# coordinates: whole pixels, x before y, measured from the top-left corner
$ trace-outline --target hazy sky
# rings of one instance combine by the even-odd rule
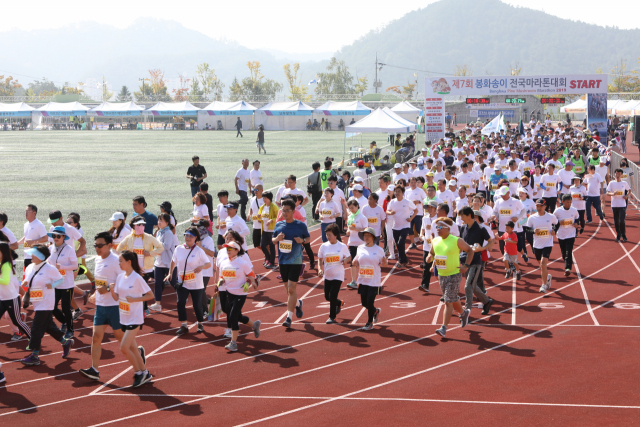
[[[377,28],[412,11],[430,4],[435,0],[405,0],[383,1],[359,0],[329,0],[304,2],[299,0],[260,1],[256,0],[231,1],[191,0],[184,3],[164,0],[146,1],[132,0],[112,0],[108,2],[94,2],[67,0],[62,3],[48,0],[31,0],[27,11],[21,2],[9,2],[2,7],[3,15],[10,16],[10,24],[6,18],[0,25],[0,31],[7,31],[13,28],[28,30],[43,28],[55,28],[83,21],[95,21],[124,29],[139,17],[151,17],[178,21],[187,28],[193,29],[215,38],[224,37],[235,40],[248,48],[268,48],[291,52],[332,52],[364,35],[372,29]],[[617,26],[624,29],[638,28],[638,6],[633,6],[636,0],[609,0],[605,2],[588,0],[509,0],[509,4],[538,9],[557,16],[605,26]]]

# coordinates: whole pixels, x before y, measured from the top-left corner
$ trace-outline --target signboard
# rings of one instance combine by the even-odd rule
[[[480,119],[493,118],[497,116],[501,113],[502,113],[504,118],[507,119],[511,119],[515,118],[515,114],[516,110],[510,109],[512,110],[478,110],[478,116],[476,116]]]
[[[477,105],[466,105],[467,110],[468,109],[491,109],[493,108],[498,109],[513,108],[514,106],[513,104],[501,103],[489,103],[491,104]]]
[[[592,133],[597,130],[599,134],[601,143],[606,147],[607,145],[607,94],[588,94],[587,99],[587,126]]]
[[[505,103],[510,104],[525,104],[526,102],[526,98],[514,98],[508,97],[505,99]]]
[[[445,107],[444,98],[440,96],[425,97],[424,111],[425,133],[425,140],[437,141],[441,138],[444,138],[445,128]]]
[[[466,98],[466,104],[490,104],[490,99],[488,98]]]
[[[89,116],[99,116],[112,117],[135,116],[139,116],[141,115],[141,111],[88,111],[87,114]]]
[[[542,104],[564,104],[565,102],[565,98],[541,98],[540,100]]]
[[[441,95],[475,96],[479,97],[490,95],[523,95],[527,94],[536,95],[574,94],[595,93],[607,94],[608,74],[592,74],[582,75],[564,74],[560,75],[513,76],[462,77],[464,76],[429,77],[425,79],[426,96]]]

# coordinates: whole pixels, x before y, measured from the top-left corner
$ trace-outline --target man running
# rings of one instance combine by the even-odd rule
[[[241,207],[240,214],[241,218],[246,222],[246,207],[248,200],[248,192],[250,192],[252,187],[250,177],[250,170],[248,172],[249,160],[245,158],[242,161],[242,167],[237,172],[234,180],[236,189],[235,193],[241,197],[239,202]]]
[[[565,277],[570,275],[573,263],[573,248],[577,232],[576,230],[579,226],[579,215],[577,210],[572,205],[572,198],[571,194],[564,194],[561,200],[562,204],[554,212],[554,216],[558,219],[558,223],[556,227],[556,233],[561,251],[562,257],[565,263]]]
[[[297,319],[303,316],[302,306],[303,300],[297,298],[297,291],[296,287],[302,268],[302,245],[310,241],[310,236],[306,224],[298,220],[294,220],[293,215],[296,207],[294,201],[290,199],[285,199],[282,203],[281,211],[285,220],[277,223],[275,227],[272,240],[274,244],[278,245],[278,257],[281,276],[288,294],[287,313],[286,319],[282,325],[287,328],[291,327],[293,312],[295,310]]]
[[[611,181],[607,186],[607,195],[611,196],[611,204],[616,232],[616,242],[622,241],[627,243],[625,218],[626,216],[626,208],[629,196],[631,194],[630,187],[627,181],[622,181],[623,170],[619,168],[615,170],[615,181]]]
[[[536,207],[537,213],[531,215],[527,221],[526,226],[530,228],[534,236],[533,250],[536,258],[540,263],[542,284],[540,288],[540,293],[546,293],[550,288],[552,277],[547,271],[547,266],[550,255],[553,248],[553,243],[554,227],[558,222],[557,217],[545,211],[546,209],[546,202],[543,198],[536,201]]]

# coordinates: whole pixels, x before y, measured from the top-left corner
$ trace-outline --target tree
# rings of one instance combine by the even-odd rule
[[[223,90],[225,86],[217,77],[214,69],[211,69],[208,63],[202,63],[197,66],[196,75],[193,82],[198,82],[199,87],[201,86],[202,95],[207,97],[212,96],[216,100],[222,98]]]
[[[238,80],[235,76],[234,79],[230,87],[229,88],[230,96],[230,100],[235,101],[240,100],[243,96],[244,95],[244,91],[242,86]]]
[[[265,78],[260,69],[260,62],[256,61],[249,61],[247,64],[250,72],[250,76],[243,79],[242,82],[242,92],[244,96],[261,96],[269,100],[275,99],[275,94],[282,91],[283,85],[274,80]]]
[[[49,81],[44,76],[42,80],[36,80],[28,84],[28,88],[36,95],[33,96],[48,96],[57,94],[62,90],[56,86],[54,82]]]
[[[456,65],[456,67],[454,71],[454,76],[471,76],[473,73],[466,64],[461,66],[460,65]]]
[[[174,94],[174,101],[179,102],[186,101],[188,100],[187,96],[189,92],[190,87],[191,79],[184,75],[180,74],[179,76],[180,84],[180,89],[173,89],[172,91]]]
[[[152,95],[159,101],[170,101],[171,97],[169,96],[163,71],[159,69],[148,70],[150,77],[144,79],[142,85],[138,88],[141,90],[134,92],[134,96],[137,100]]]
[[[514,76],[520,75],[522,70],[522,68],[519,63],[520,62],[516,62],[515,65],[511,65],[510,63],[509,69],[510,67],[510,71],[509,75]]]
[[[131,94],[128,89],[126,85],[123,85],[120,91],[117,96],[117,100],[120,101],[127,101],[131,100]]]
[[[405,97],[405,99],[411,99],[416,89],[417,84],[415,83],[409,83],[405,86],[402,86],[402,93]]]
[[[289,88],[290,95],[289,99],[293,101],[308,101],[312,98],[306,93],[308,93],[308,89],[307,85],[301,83],[300,79],[298,79],[298,72],[300,67],[299,63],[294,63],[292,71],[290,64],[285,64],[283,67],[285,75]]]
[[[365,91],[368,89],[368,81],[367,77],[359,77],[358,79],[357,77],[358,84],[357,82],[354,88],[354,89],[356,93],[360,94],[360,96],[363,96]]]
[[[353,76],[351,75],[345,62],[337,59],[334,56],[327,67],[326,72],[317,74],[320,80],[316,87],[315,92],[318,94],[352,94],[356,92],[353,86]]]
[[[620,58],[616,63],[610,73],[611,78],[609,79],[608,92],[636,92],[640,91],[640,79],[638,71],[627,71],[627,60]]]
[[[22,85],[18,83],[18,80],[14,80],[12,76],[6,76],[6,78],[3,74],[0,78],[0,96],[14,96],[17,89],[22,88]]]
[[[193,83],[189,92],[189,95],[196,96],[201,96],[205,93],[200,88],[199,81],[197,78],[193,78]]]
[[[401,89],[400,86],[391,86],[386,89],[386,92],[393,92],[398,94],[399,95],[403,94]]]

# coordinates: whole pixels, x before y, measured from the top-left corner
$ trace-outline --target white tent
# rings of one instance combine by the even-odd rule
[[[140,116],[142,111],[143,111],[145,107],[137,105],[131,101],[131,102],[118,103],[104,102],[88,111],[86,115],[93,116],[118,117],[136,116]]]
[[[265,130],[306,130],[306,125],[312,114],[313,108],[299,101],[293,102],[272,102],[256,110],[254,120],[256,128],[262,123]]]
[[[253,116],[256,107],[252,106],[244,101],[227,102],[215,101],[205,107],[197,113],[198,117],[198,129],[203,130],[208,124],[211,128],[216,129],[218,120],[221,121],[222,128],[225,130],[235,130],[235,124],[239,116],[243,125],[243,129],[251,129]]]
[[[408,133],[415,130],[416,124],[404,119],[387,107],[376,109],[369,115],[352,125],[346,126],[345,131],[347,133],[383,132],[388,133]]]
[[[89,108],[76,101],[74,102],[66,102],[62,103],[56,102],[50,102],[43,106],[37,109],[32,111],[32,122],[34,129],[42,129],[43,119],[47,125],[56,123],[59,124],[69,123],[69,117],[76,116],[85,116]]]
[[[401,117],[411,122],[417,123],[418,117],[423,115],[423,110],[420,109],[414,106],[405,100],[404,100],[390,109]]]
[[[629,101],[623,101],[615,105],[615,106],[610,113],[619,116],[627,116],[640,115],[640,101],[634,100]]]
[[[313,112],[315,120],[316,118],[320,122],[323,117],[325,121],[329,121],[331,130],[343,130],[340,126],[340,121],[343,120],[343,127],[348,125],[353,120],[357,121],[370,114],[372,110],[358,101],[345,102],[329,101],[316,108]]]
[[[585,113],[586,111],[587,104],[586,100],[580,99],[579,99],[574,102],[570,104],[560,108],[561,113]]]
[[[0,103],[0,118],[15,117],[31,117],[31,112],[35,109],[28,105],[23,102],[17,103]]]
[[[143,111],[141,114],[157,116],[195,116],[199,110],[199,109],[187,101],[182,102],[158,102],[153,106]]]

